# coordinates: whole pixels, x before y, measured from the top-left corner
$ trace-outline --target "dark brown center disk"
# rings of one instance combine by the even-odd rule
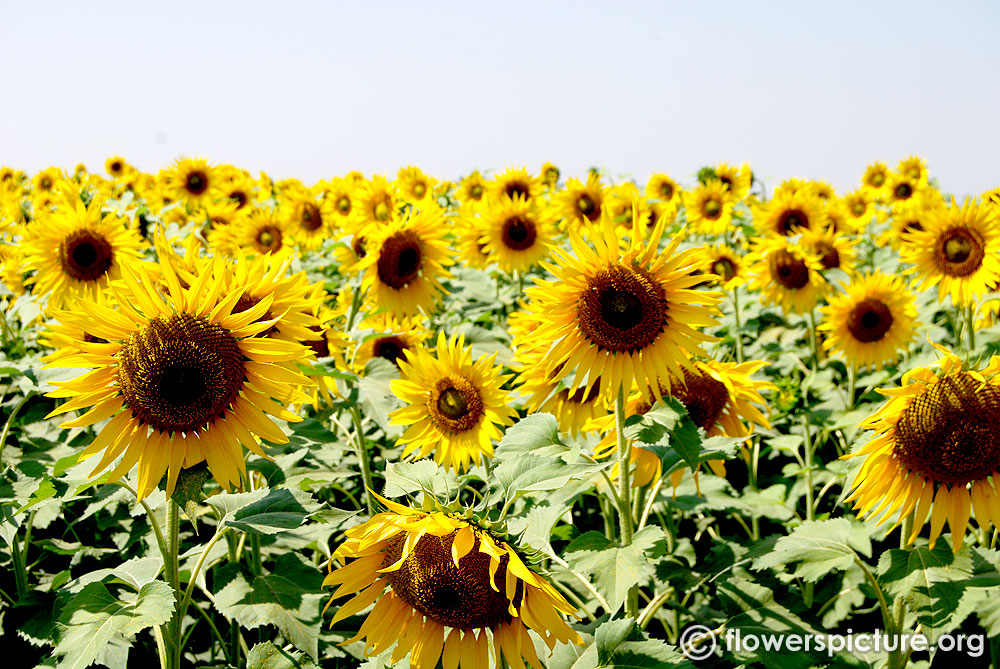
[[[960,372],[944,378],[913,399],[909,406],[902,412],[895,428],[895,456],[913,472],[939,482],[960,485],[984,479],[994,473],[1000,465],[1000,390],[991,385],[985,385],[966,372]]]
[[[307,231],[312,232],[317,230],[322,227],[323,223],[322,216],[319,208],[315,203],[308,202],[303,205],[300,219],[302,228]]]
[[[111,267],[114,255],[112,246],[104,237],[94,231],[87,229],[78,229],[68,235],[61,242],[59,248],[59,261],[64,272],[72,278],[82,281],[94,281],[104,276]]]
[[[422,249],[419,236],[411,230],[404,230],[395,233],[384,241],[380,250],[377,265],[377,271],[380,281],[394,289],[400,290],[417,278],[421,269]]]
[[[209,183],[207,175],[203,171],[197,170],[187,174],[184,186],[188,193],[195,196],[200,195],[208,189]]]
[[[890,309],[884,302],[869,297],[857,303],[849,314],[847,321],[847,327],[853,338],[860,342],[869,343],[881,340],[890,330],[894,320]]]
[[[949,230],[939,236],[935,248],[935,255],[939,265],[947,275],[960,277],[972,275],[981,267],[985,254],[984,242],[978,232],[966,227],[957,227]]]
[[[522,216],[512,216],[505,221],[502,228],[502,241],[507,248],[517,251],[522,251],[530,248],[534,245],[537,235],[535,223],[531,220]]]
[[[641,267],[616,264],[598,272],[589,280],[588,285],[577,301],[578,323],[585,336],[600,349],[618,352],[634,352],[642,350],[656,341],[666,327],[668,306],[664,289],[654,277]]]
[[[432,420],[439,429],[450,434],[458,434],[475,428],[483,415],[485,407],[479,389],[465,377],[457,375],[450,375],[437,381],[429,394],[428,407]]]
[[[712,267],[712,272],[717,275],[725,282],[734,278],[736,274],[736,268],[734,263],[731,259],[724,257],[720,257],[713,262]]]
[[[281,248],[283,240],[283,235],[281,229],[275,226],[269,225],[265,225],[260,228],[257,233],[256,240],[258,246],[263,252],[276,251]]]
[[[187,314],[177,314],[168,318],[159,317],[127,338],[118,354],[118,383],[125,402],[137,420],[163,432],[188,432],[203,428],[217,418],[221,417],[237,398],[245,380],[244,357],[235,338],[220,326]]]
[[[504,187],[504,191],[507,196],[512,199],[516,197],[527,199],[530,191],[528,184],[518,180],[507,182]]]
[[[376,339],[373,345],[373,356],[385,359],[391,362],[398,367],[399,365],[399,359],[403,356],[403,352],[409,348],[407,344],[400,338],[396,336],[384,336]]]
[[[809,282],[809,268],[803,260],[787,249],[780,249],[770,254],[769,259],[771,274],[780,285],[789,290],[798,290],[806,286]]]
[[[684,369],[684,385],[676,384],[671,387],[671,394],[675,397],[687,408],[689,416],[696,425],[707,431],[715,425],[724,410],[729,398],[729,394],[725,384],[707,375]]]
[[[792,234],[796,228],[809,228],[809,217],[803,212],[797,209],[790,209],[782,212],[779,216],[777,223],[777,232],[782,235],[786,236]]]
[[[459,568],[454,566],[451,550],[456,532],[443,536],[424,535],[416,544],[398,570],[387,572],[385,576],[395,594],[420,613],[442,625],[465,630],[491,628],[511,621],[505,591],[508,556],[504,554],[493,578],[497,591],[490,586],[490,557],[479,551],[480,541],[478,537],[469,553],[459,560]],[[402,533],[391,540],[386,547],[382,567],[389,567],[401,558],[406,535]],[[515,605],[519,608],[524,592],[522,584],[519,580],[514,595]]]
[[[821,241],[817,245],[816,251],[819,253],[821,265],[823,269],[834,269],[840,267],[840,258],[839,253],[833,245],[825,241]]]

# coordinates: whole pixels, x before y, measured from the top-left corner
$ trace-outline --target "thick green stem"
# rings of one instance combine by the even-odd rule
[[[372,496],[373,487],[373,483],[369,459],[369,454],[365,438],[360,411],[357,406],[351,406],[351,412],[356,440],[356,444],[362,475],[365,492],[364,496],[367,510],[370,515],[374,515],[376,510]]]
[[[753,446],[749,454],[750,458],[748,465],[748,477],[751,490],[758,491],[758,469],[760,446],[760,438],[753,438]],[[752,538],[756,541],[760,539],[760,517],[757,515],[751,515],[751,524]]]
[[[975,305],[969,304],[966,310],[966,325],[968,344],[968,350],[970,355],[975,351]]]
[[[801,424],[804,442],[804,460],[806,508],[806,521],[813,521],[815,510],[814,505],[813,474],[813,443],[811,438],[808,420],[804,412],[801,416]],[[814,583],[808,582],[803,584],[804,601],[807,607],[812,607]]]
[[[191,575],[178,609],[178,618],[182,620],[185,616],[191,601],[194,588],[205,561],[211,550],[215,545],[226,533],[228,528],[223,528],[217,532],[206,545],[201,554]],[[216,629],[215,631],[221,642],[224,642]]]
[[[2,456],[3,452],[9,432],[14,420],[29,398],[33,396],[34,392],[33,391],[28,393],[13,407],[0,435],[0,463],[2,463]]]
[[[619,385],[615,406],[615,424],[618,454],[619,458],[619,516],[621,531],[621,546],[625,547],[631,545],[634,528],[632,513],[631,494],[630,460],[631,454],[630,442],[625,438],[624,430],[625,418],[625,390],[624,385]],[[629,588],[626,600],[626,615],[634,619],[638,618],[638,585],[633,585]]]
[[[905,601],[902,596],[897,596],[892,603],[892,612],[887,627],[887,634],[902,635],[905,630],[905,622],[906,610]],[[901,644],[897,644],[897,650],[889,654],[889,669],[904,669],[908,662],[910,651],[902,649]],[[912,550],[909,541],[909,537],[913,530],[914,522],[912,513],[903,519],[900,537],[900,549],[908,551]]]
[[[815,320],[815,309],[809,311],[808,315],[809,327],[809,342],[812,353],[812,364],[811,369],[818,370],[820,359],[818,344],[818,339]]]
[[[166,552],[163,556],[164,564],[164,573],[170,586],[174,590],[175,606],[174,615],[167,624],[163,632],[166,647],[168,663],[166,669],[179,669],[182,652],[181,636],[182,624],[180,608],[182,594],[180,590],[179,575],[179,554],[180,550],[179,535],[179,517],[180,507],[174,500],[167,499],[167,530],[165,538]]]

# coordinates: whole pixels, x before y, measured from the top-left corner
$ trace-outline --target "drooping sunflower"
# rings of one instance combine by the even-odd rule
[[[398,359],[401,377],[391,382],[393,393],[408,405],[392,412],[390,416],[394,424],[408,426],[399,441],[405,445],[403,456],[424,457],[433,453],[435,462],[458,473],[464,472],[472,462],[479,466],[484,456],[493,457],[493,442],[501,437],[500,426],[512,424],[515,411],[508,406],[508,392],[500,388],[507,379],[495,364],[496,353],[489,357],[482,356],[473,363],[471,349],[464,346],[464,335],[454,336],[448,341],[442,331],[437,338],[436,356],[422,349],[406,353],[406,360]]]
[[[772,200],[757,207],[754,211],[754,221],[760,233],[784,236],[796,235],[807,229],[818,228],[823,220],[823,212],[822,201],[807,187],[793,191],[776,192]]]
[[[692,191],[684,192],[683,201],[688,221],[694,233],[708,235],[717,235],[725,233],[732,219],[732,212],[735,201],[729,191],[727,186],[717,179],[708,179]]]
[[[421,211],[410,211],[405,218],[391,221],[386,225],[370,228],[371,236],[366,238],[366,255],[357,262],[356,269],[364,272],[363,287],[375,305],[400,317],[417,314],[421,310],[432,311],[439,295],[444,290],[439,279],[450,276],[445,267],[453,263],[445,236],[448,231],[441,211],[436,208],[427,208]]]
[[[541,194],[542,188],[540,179],[530,173],[523,167],[519,168],[509,167],[502,173],[496,175],[487,185],[487,196],[492,199],[498,199],[520,197],[530,202]]]
[[[784,312],[804,313],[813,309],[829,286],[821,274],[822,266],[818,257],[801,246],[784,237],[773,236],[755,239],[746,261],[753,266],[754,276],[750,286],[751,290],[761,290],[766,304],[780,304]]]
[[[661,253],[659,246],[665,225],[660,220],[651,231],[635,216],[630,237],[624,246],[614,226],[606,219],[590,246],[585,243],[578,232],[570,230],[573,255],[561,249],[554,250],[556,265],[543,264],[555,276],[555,280],[536,280],[537,285],[528,289],[530,311],[546,317],[531,337],[548,345],[542,364],[550,375],[558,366],[574,376],[566,385],[570,394],[583,387],[585,396],[597,384],[604,400],[613,400],[621,386],[628,390],[635,382],[645,394],[659,396],[661,383],[668,384],[670,372],[679,377],[690,353],[701,352],[700,342],[715,340],[700,330],[714,324],[720,294],[691,290],[702,279],[691,274],[701,259],[698,248],[679,252],[680,235],[674,238]]]
[[[902,250],[902,260],[914,265],[920,280],[917,290],[937,285],[939,300],[950,294],[955,305],[967,305],[974,302],[1000,282],[1000,231],[996,212],[992,208],[969,199],[960,208],[953,198],[951,205],[930,221],[927,229],[911,234],[912,243]]]
[[[151,264],[122,265],[120,282],[111,283],[116,310],[87,300],[57,314],[58,321],[85,331],[104,341],[82,342],[72,365],[92,370],[73,380],[58,383],[51,397],[72,398],[49,415],[93,406],[78,418],[62,423],[62,427],[85,427],[110,418],[93,442],[80,454],[83,459],[105,451],[93,473],[102,471],[121,455],[121,461],[110,473],[111,481],[122,476],[138,463],[138,499],[148,496],[167,472],[167,495],[172,495],[180,470],[206,460],[213,477],[227,490],[245,480],[246,470],[240,444],[263,456],[255,434],[279,444],[288,441],[284,434],[265,414],[289,421],[302,420],[272,400],[271,389],[291,384],[308,385],[308,378],[279,364],[303,359],[309,350],[298,344],[255,337],[275,321],[256,321],[271,305],[268,300],[241,314],[230,313],[241,293],[224,294],[224,261],[220,258],[191,285],[184,287],[169,262],[158,265],[164,281],[157,280]],[[65,358],[54,364],[68,364]]]
[[[530,204],[521,197],[497,200],[485,210],[479,223],[481,235],[478,241],[482,246],[482,250],[504,273],[526,272],[548,256],[555,234],[555,222],[546,210]]]
[[[48,310],[57,309],[83,299],[95,299],[96,293],[107,288],[110,280],[118,278],[122,264],[139,258],[143,245],[135,231],[129,228],[124,220],[112,215],[102,218],[102,201],[96,197],[86,206],[78,196],[66,198],[75,202],[55,211],[42,213],[26,227],[23,239],[24,272],[36,271],[24,284],[33,286],[37,295],[48,295]]]
[[[875,273],[866,275],[846,286],[842,294],[830,297],[827,305],[822,307],[823,320],[817,329],[828,334],[823,343],[825,349],[841,353],[848,363],[860,368],[879,367],[895,362],[913,339],[916,322],[915,297],[900,277]]]
[[[218,184],[215,170],[206,160],[198,158],[183,158],[177,160],[171,170],[166,173],[166,187],[174,201],[185,203],[191,209],[198,208],[211,201],[216,197]]]
[[[568,180],[565,188],[556,194],[556,202],[559,212],[563,218],[566,229],[573,230],[584,230],[599,221],[602,215],[605,196],[605,190],[601,183],[599,175],[592,171],[588,173],[586,184],[573,177]]]
[[[876,433],[865,447],[843,458],[865,457],[852,483],[852,492],[846,501],[854,501],[859,516],[881,517],[879,524],[897,517],[896,526],[912,514],[913,529],[906,541],[912,544],[930,517],[929,545],[933,547],[947,520],[951,529],[954,552],[961,547],[971,514],[982,527],[1000,526],[1000,494],[994,487],[1000,468],[1000,390],[997,379],[1000,368],[1000,357],[994,355],[986,368],[980,371],[964,368],[960,359],[938,345],[943,354],[937,370],[924,366],[904,374],[901,387],[879,390],[890,399],[860,426]]]
[[[476,669],[489,667],[490,642],[486,630],[492,634],[493,655],[499,663],[523,669],[525,659],[534,669],[542,669],[529,630],[539,635],[551,651],[557,642],[583,644],[580,637],[559,614],[575,615],[575,609],[540,575],[530,567],[507,538],[482,527],[455,512],[418,510],[378,497],[388,510],[347,531],[347,540],[333,552],[324,586],[338,585],[330,601],[357,592],[335,612],[331,625],[374,605],[355,637],[342,644],[365,640],[365,656],[381,653],[395,645],[390,662],[397,663],[409,653],[409,666],[418,669],[433,669],[439,664],[447,669]],[[342,565],[334,570],[334,559]]]

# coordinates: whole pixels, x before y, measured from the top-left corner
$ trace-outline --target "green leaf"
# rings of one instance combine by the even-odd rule
[[[203,497],[202,492],[205,482],[209,477],[210,473],[207,465],[202,464],[188,468],[184,468],[180,471],[172,499],[180,506],[191,521],[197,531],[197,525],[196,521],[198,505]]]
[[[676,650],[662,641],[646,639],[632,618],[614,620],[603,623],[596,630],[594,636],[600,667],[631,668],[660,668],[683,667],[690,668],[694,666]]]
[[[564,487],[572,480],[579,480],[610,466],[611,462],[601,463],[568,463],[553,455],[538,455],[531,453],[518,453],[508,457],[499,463],[492,472],[494,478],[500,485],[506,500],[509,501],[526,492],[556,490]]]
[[[457,488],[457,481],[449,482],[449,478],[437,463],[431,459],[425,459],[412,462],[387,463],[384,474],[386,482],[382,495],[389,498],[394,498],[413,493],[424,491],[431,495],[442,494],[446,496],[449,489]]]
[[[569,450],[560,440],[560,433],[556,419],[549,413],[538,413],[529,416],[519,421],[507,430],[496,449],[496,458],[499,462],[513,455],[521,453],[532,453],[538,455],[544,455],[550,453],[562,453]]]
[[[625,437],[636,439],[644,444],[655,445],[669,445],[683,460],[687,466],[693,470],[698,466],[702,440],[699,430],[687,414],[686,408],[677,399],[668,397],[641,416],[630,417],[626,422]]]
[[[272,642],[268,641],[263,643],[258,643],[251,649],[247,657],[247,669],[318,669],[317,665],[307,658],[303,657],[302,653],[285,651],[277,647]]]
[[[53,653],[63,657],[57,665],[61,668],[81,669],[95,662],[107,644],[124,641],[143,629],[167,622],[173,614],[174,594],[170,586],[160,581],[153,581],[142,586],[133,601],[125,601],[114,598],[103,583],[93,583],[85,587],[66,606],[58,619],[59,639]]]
[[[812,583],[833,571],[844,571],[853,568],[859,553],[867,557],[871,555],[871,542],[866,526],[849,518],[838,518],[833,520],[815,521],[805,521],[786,536],[778,538],[771,552],[757,558],[753,562],[753,569],[785,567],[794,563],[799,564],[791,574]]]
[[[278,488],[233,495],[219,495],[209,498],[208,503],[226,513],[219,527],[229,526],[247,532],[262,534],[274,534],[299,527],[308,515],[306,510],[291,491],[285,488]]]
[[[574,569],[590,574],[598,591],[605,597],[613,609],[611,613],[618,610],[624,601],[628,590],[632,585],[641,584],[653,576],[654,568],[650,559],[662,553],[664,538],[663,530],[657,526],[648,526],[634,534],[632,543],[625,547],[609,540],[600,532],[589,531],[572,541],[566,549],[565,559]]]
[[[233,576],[216,594],[215,606],[228,620],[235,620],[244,627],[251,628],[269,624],[276,626],[295,647],[308,653],[314,658],[318,658],[318,639],[320,626],[319,603],[324,596],[320,593],[323,576],[321,571],[294,553],[285,553],[278,558],[271,574],[255,576],[250,582],[233,568],[227,573]]]

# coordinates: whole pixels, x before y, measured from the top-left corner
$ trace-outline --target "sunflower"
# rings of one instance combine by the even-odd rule
[[[926,230],[930,225],[930,221],[944,214],[947,206],[939,192],[926,187],[913,197],[907,200],[894,204],[888,217],[889,228],[879,235],[877,240],[880,245],[884,246],[888,245],[897,250],[901,250],[905,246],[912,246],[914,233]]]
[[[872,198],[877,199],[884,194],[886,185],[889,179],[890,173],[888,167],[885,163],[877,161],[868,165],[862,177],[862,188],[866,190]]]
[[[199,207],[213,200],[217,195],[217,181],[215,169],[203,159],[193,159],[183,158],[177,160],[172,169],[167,174],[167,188],[174,201],[184,202],[191,209]]]
[[[907,201],[919,194],[924,187],[920,185],[918,181],[905,174],[894,174],[890,175],[885,188],[886,196],[885,198],[888,204],[893,205]]]
[[[485,244],[481,241],[483,234],[483,220],[480,215],[467,210],[464,214],[460,215],[455,224],[453,232],[456,240],[456,249],[460,259],[466,267],[478,269],[487,269],[493,260],[486,251]]]
[[[749,192],[752,178],[749,166],[746,163],[739,168],[723,163],[715,167],[715,172],[718,178],[727,189],[731,201],[735,203],[743,200]]]
[[[930,516],[929,544],[932,549],[947,519],[952,533],[953,549],[956,553],[962,544],[971,514],[984,529],[991,523],[1000,528],[1000,495],[990,480],[996,481],[1000,467],[1000,392],[996,377],[1000,367],[1000,357],[994,355],[986,369],[979,371],[964,369],[961,360],[938,345],[943,354],[935,370],[926,366],[907,372],[902,378],[902,387],[879,390],[890,399],[860,426],[875,433],[871,441],[855,453],[843,457],[865,457],[852,483],[852,492],[846,501],[854,501],[859,516],[881,517],[880,524],[895,516],[898,524],[912,513],[913,529],[907,541],[912,544]]]
[[[732,248],[722,245],[716,245],[704,248],[704,271],[717,277],[713,282],[725,291],[730,291],[747,281],[746,266],[741,256]]]
[[[655,173],[650,176],[647,182],[645,189],[645,194],[648,200],[654,200],[666,205],[672,205],[676,208],[681,202],[682,194],[682,190],[674,180],[666,174],[660,173]]]
[[[391,382],[392,391],[407,405],[389,414],[393,424],[408,426],[399,440],[404,445],[403,458],[414,452],[416,457],[424,457],[433,452],[435,461],[440,465],[460,473],[468,469],[470,461],[479,466],[484,455],[493,457],[493,441],[501,437],[500,426],[512,424],[515,413],[508,405],[508,392],[500,388],[508,377],[500,374],[500,368],[495,365],[496,354],[472,361],[471,349],[464,347],[464,335],[454,336],[448,341],[442,331],[437,338],[436,356],[421,348],[398,360],[401,377]]]
[[[151,265],[122,266],[122,281],[110,285],[117,311],[88,300],[78,303],[79,310],[60,312],[56,317],[61,323],[87,331],[105,342],[79,343],[80,354],[71,361],[74,366],[93,369],[74,380],[54,384],[61,387],[48,396],[70,399],[49,416],[94,406],[77,418],[63,423],[62,427],[85,427],[110,418],[81,456],[81,460],[105,451],[93,473],[101,472],[121,456],[109,479],[116,480],[138,463],[137,497],[141,500],[150,494],[167,472],[167,496],[172,494],[180,471],[205,459],[215,479],[227,490],[246,478],[246,467],[239,443],[264,456],[253,433],[277,443],[288,442],[284,434],[265,414],[289,421],[301,420],[271,399],[273,388],[288,394],[287,384],[308,384],[307,378],[278,364],[302,359],[308,351],[302,345],[254,337],[275,321],[254,322],[271,306],[268,300],[241,314],[231,314],[240,292],[223,293],[224,261],[217,258],[210,270],[201,274],[193,285],[183,287],[169,262],[159,265],[166,281],[162,284],[155,278]],[[70,364],[65,358],[56,364]]]
[[[669,373],[679,376],[689,353],[700,352],[699,342],[715,340],[700,330],[714,324],[720,294],[691,290],[702,278],[690,275],[701,255],[698,249],[677,252],[680,236],[675,237],[661,253],[658,247],[665,227],[660,220],[647,237],[646,224],[634,217],[630,238],[624,248],[613,225],[605,220],[591,247],[584,243],[579,233],[571,230],[570,238],[575,256],[561,249],[554,250],[557,265],[542,264],[555,276],[555,280],[536,280],[537,285],[528,289],[530,312],[546,316],[532,336],[548,348],[542,362],[548,375],[558,367],[574,374],[566,389],[571,393],[582,387],[586,396],[597,383],[603,398],[611,400],[622,386],[629,390],[635,382],[646,394],[660,395],[660,382],[667,383]]]
[[[823,210],[822,201],[806,187],[794,191],[786,190],[776,193],[770,202],[760,205],[754,210],[754,220],[759,231],[763,234],[787,236],[798,234],[804,230],[818,228],[823,219]]]
[[[460,181],[457,197],[463,209],[475,209],[482,203],[486,193],[487,183],[479,171],[475,170]]]
[[[57,309],[83,299],[95,299],[96,293],[106,289],[110,280],[119,278],[121,266],[130,260],[138,260],[143,245],[134,230],[130,229],[124,220],[112,215],[102,218],[102,202],[94,197],[86,207],[77,195],[75,204],[52,212],[46,212],[26,227],[23,242],[24,272],[36,271],[34,275],[25,281],[26,285],[34,285],[36,294],[49,296],[48,309]]]
[[[640,198],[638,188],[632,182],[626,182],[609,188],[605,201],[604,214],[616,225],[626,232],[632,228],[633,204],[636,204],[636,212],[640,219],[648,225],[653,223],[651,208],[649,204],[644,198]]]
[[[417,510],[377,497],[388,510],[346,532],[347,539],[330,556],[330,572],[322,585],[338,585],[330,601],[357,592],[335,612],[331,625],[374,605],[356,636],[341,645],[365,639],[365,656],[382,653],[396,643],[390,661],[394,664],[410,653],[409,666],[418,669],[433,669],[440,664],[447,669],[489,667],[490,642],[486,630],[492,634],[493,653],[498,664],[523,669],[525,660],[536,669],[542,669],[529,630],[538,634],[552,651],[556,642],[582,644],[582,639],[559,614],[575,615],[575,609],[541,576],[530,567],[508,539],[456,512]],[[342,565],[334,569],[335,558]]]
[[[400,360],[405,360],[407,355],[416,353],[430,335],[421,318],[413,317],[398,319],[389,314],[382,313],[364,318],[358,326],[361,330],[373,330],[372,334],[365,336],[359,343],[354,359],[354,369],[360,373],[371,359],[382,358],[399,367]]]
[[[32,184],[35,196],[51,193],[61,188],[62,183],[66,181],[65,175],[58,167],[49,167],[37,173],[32,180]]]
[[[693,190],[684,193],[683,201],[688,221],[694,233],[707,235],[717,235],[725,233],[732,219],[734,201],[726,185],[717,179],[709,179]]]
[[[444,267],[453,263],[445,236],[449,230],[443,225],[442,212],[430,209],[418,212],[410,211],[405,219],[396,220],[372,230],[372,236],[366,240],[367,255],[358,261],[356,269],[364,272],[363,287],[377,306],[400,317],[416,314],[419,310],[432,311],[439,295],[443,290],[439,279],[451,276]]]
[[[862,229],[869,224],[874,213],[874,209],[870,192],[861,188],[844,195],[841,201],[847,216],[847,220],[854,230],[858,230]]]
[[[121,155],[114,155],[106,159],[105,164],[105,169],[108,175],[115,179],[124,176],[129,165]]]
[[[424,206],[434,199],[434,187],[436,180],[428,177],[419,167],[409,166],[398,171],[395,185],[402,201],[418,206]]]
[[[895,361],[913,339],[916,316],[913,293],[908,290],[900,277],[877,273],[864,276],[846,286],[844,293],[830,298],[828,305],[822,307],[823,321],[817,329],[828,334],[824,341],[824,348],[842,353],[848,363],[860,368],[873,367],[880,368]]]
[[[236,209],[242,211],[253,207],[255,198],[254,194],[255,182],[246,171],[233,168],[224,169],[219,167],[220,173],[218,192],[219,196],[236,204]]]
[[[540,173],[542,182],[548,189],[556,189],[561,175],[559,168],[551,162],[547,162],[542,165]]]
[[[518,272],[525,273],[548,255],[555,235],[555,223],[547,214],[521,197],[496,201],[485,210],[478,224],[481,234],[479,240],[484,254],[503,271],[509,273]]]
[[[823,271],[838,269],[850,275],[855,272],[855,243],[851,237],[837,232],[832,228],[808,229],[801,234],[800,243],[804,248],[818,257]]]
[[[295,237],[287,220],[277,216],[271,208],[256,208],[246,217],[222,229],[218,250],[232,256],[243,254],[274,254],[284,249],[294,248]],[[225,241],[221,240],[224,235]]]
[[[502,173],[495,176],[488,184],[487,193],[488,197],[495,200],[506,198],[520,197],[530,202],[541,193],[542,186],[539,178],[529,173],[527,169],[510,167]]]
[[[396,217],[398,207],[396,191],[383,176],[373,176],[371,180],[367,180],[359,184],[354,192],[354,202],[352,206],[352,215],[356,223],[356,229],[360,230],[371,224],[385,224]]]
[[[921,277],[917,290],[937,284],[939,301],[949,294],[956,305],[967,305],[973,303],[1000,282],[1000,231],[997,227],[997,214],[992,208],[969,199],[960,208],[953,198],[951,205],[930,221],[927,229],[912,233],[912,244],[903,249],[902,260],[915,265],[914,271]]]
[[[556,194],[556,202],[567,229],[585,229],[599,220],[603,211],[605,192],[600,180],[599,175],[592,171],[588,175],[586,183],[574,178],[570,178],[567,183],[565,189]]]
[[[333,232],[333,207],[329,200],[320,199],[320,195],[304,189],[299,189],[283,195],[281,204],[286,218],[287,226],[293,233],[297,245],[302,249],[313,250],[319,247],[325,239],[329,238]]]
[[[346,178],[335,178],[328,182],[321,182],[320,186],[323,196],[324,203],[328,203],[334,218],[333,230],[336,230],[346,226],[354,206],[354,194],[355,188],[354,181]]]
[[[761,290],[766,304],[780,303],[784,312],[802,313],[812,310],[825,292],[828,284],[821,274],[822,265],[816,255],[783,237],[757,238],[746,261],[752,265],[755,276],[750,286],[751,290]]]
[[[926,186],[928,182],[928,173],[926,163],[919,157],[914,154],[902,160],[898,165],[896,169],[897,173],[905,177],[912,182],[916,183],[918,187]]]

